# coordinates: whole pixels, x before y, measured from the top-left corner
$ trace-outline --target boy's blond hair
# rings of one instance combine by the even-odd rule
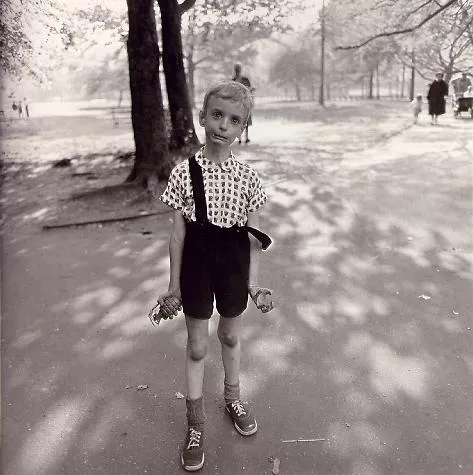
[[[224,80],[212,85],[207,91],[204,97],[202,112],[204,116],[207,111],[208,102],[211,97],[215,97],[240,103],[244,106],[247,111],[247,116],[245,120],[246,122],[250,115],[253,105],[253,99],[250,90],[244,85],[236,81],[230,80]]]

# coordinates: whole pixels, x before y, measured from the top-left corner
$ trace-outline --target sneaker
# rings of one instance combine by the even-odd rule
[[[226,409],[230,416],[233,422],[235,427],[240,434],[246,436],[252,435],[257,432],[257,423],[254,417],[250,414],[248,406],[243,404],[241,401],[237,400],[230,403],[226,404]]]
[[[184,448],[181,454],[181,459],[182,467],[187,471],[196,471],[201,469],[204,464],[204,456],[203,445],[204,433],[192,427],[189,427],[186,436]]]

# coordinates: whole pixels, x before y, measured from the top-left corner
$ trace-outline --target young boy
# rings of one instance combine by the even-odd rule
[[[411,106],[414,118],[414,123],[415,125],[418,121],[418,117],[420,113],[422,110],[422,95],[418,94],[416,97],[410,104]]]
[[[213,312],[214,298],[219,316],[218,330],[225,376],[224,381],[225,408],[238,432],[246,437],[257,432],[257,423],[246,404],[241,402],[239,380],[241,347],[239,338],[242,314],[247,307],[248,294],[263,313],[272,310],[271,291],[256,285],[257,266],[255,259],[257,250],[250,242],[249,234],[260,240],[265,250],[271,242],[270,238],[254,227],[258,224],[257,211],[267,200],[258,175],[252,168],[236,159],[230,149],[235,139],[241,136],[251,111],[251,94],[247,87],[235,81],[224,81],[210,88],[206,94],[199,118],[200,125],[205,128],[205,146],[192,157],[176,166],[172,172],[161,200],[174,209],[173,227],[170,238],[170,277],[169,290],[158,299],[163,315],[171,317],[176,314],[182,302],[188,334],[186,354],[187,414],[188,429],[181,457],[182,467],[188,471],[197,471],[204,465],[204,426],[205,416],[203,400],[204,363],[209,339],[209,320]]]

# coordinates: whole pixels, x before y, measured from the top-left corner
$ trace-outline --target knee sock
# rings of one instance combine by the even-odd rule
[[[203,401],[203,396],[198,399],[192,400],[186,398],[187,414],[187,418],[188,426],[193,427],[200,431],[202,431],[204,427],[204,423],[206,418],[205,413]]]
[[[236,400],[240,400],[240,386],[239,382],[235,384],[228,384],[225,380],[224,383],[224,395],[225,403],[228,404]]]

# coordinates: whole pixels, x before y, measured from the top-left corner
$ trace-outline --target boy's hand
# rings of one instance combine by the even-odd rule
[[[173,291],[169,291],[164,294],[158,297],[158,303],[152,309],[148,315],[150,320],[153,325],[160,323],[161,319],[173,319],[178,313],[182,308],[180,293]]]
[[[272,296],[272,290],[254,285],[250,285],[249,288],[249,294],[254,303],[255,303],[256,307],[264,313],[268,313],[274,308],[274,304]]]

